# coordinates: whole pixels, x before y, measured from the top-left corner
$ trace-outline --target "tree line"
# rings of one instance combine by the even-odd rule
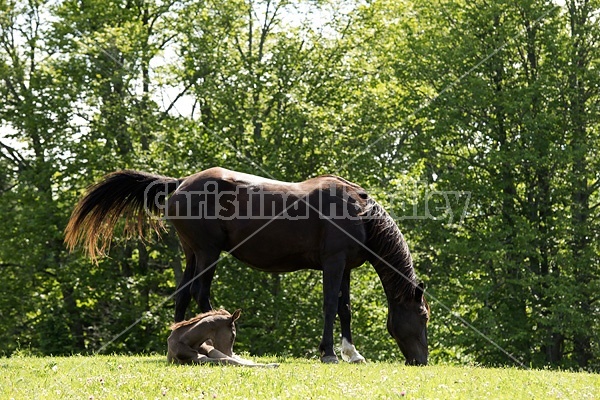
[[[146,242],[119,235],[97,266],[78,252],[68,253],[63,244],[63,231],[76,200],[105,173],[127,168],[181,177],[215,165],[292,182],[331,172],[362,185],[394,215],[411,248],[419,277],[426,283],[431,305],[430,360],[438,362],[600,369],[599,158],[595,150],[600,147],[600,4],[597,0],[537,1],[398,1],[156,0],[38,1],[0,0],[0,217],[0,268],[4,277],[0,290],[0,353],[69,354],[103,352],[164,352],[173,312],[172,295],[183,268],[182,252],[172,229]],[[226,255],[217,265],[212,304],[244,311],[238,323],[238,351],[316,357],[321,324],[321,273],[307,271],[279,276],[256,272]],[[402,357],[385,328],[386,302],[374,269],[365,265],[352,273],[353,327],[356,345],[370,360]]]

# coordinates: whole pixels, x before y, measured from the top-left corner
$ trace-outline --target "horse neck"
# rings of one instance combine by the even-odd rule
[[[396,266],[385,259],[382,261],[376,261],[372,263],[381,281],[388,300],[388,301],[403,302],[405,298],[410,298],[410,296],[414,295],[416,280],[412,267],[409,269]]]
[[[389,302],[402,302],[414,294],[417,281],[412,258],[406,242],[401,232],[394,221],[381,206],[374,203],[371,216],[367,223],[368,236],[367,245],[372,252],[369,260],[379,276]]]
[[[218,323],[215,321],[201,320],[194,324],[189,326],[186,330],[186,335],[189,342],[200,345],[208,339],[212,339],[215,334],[219,329]]]

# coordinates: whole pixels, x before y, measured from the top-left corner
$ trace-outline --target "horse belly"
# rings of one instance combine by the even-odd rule
[[[229,246],[229,252],[235,257],[257,269],[272,272],[289,272],[304,269],[320,269],[320,260],[321,241],[319,229],[303,221],[274,220],[268,221],[247,220],[244,224],[238,221],[228,228]]]

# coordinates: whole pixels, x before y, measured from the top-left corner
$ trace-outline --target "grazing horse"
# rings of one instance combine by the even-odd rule
[[[225,310],[214,310],[198,315],[191,319],[175,323],[171,327],[172,331],[167,341],[168,346],[167,359],[169,363],[186,364],[203,364],[208,363],[254,367],[277,367],[279,364],[258,364],[234,355],[233,350],[236,334],[235,321],[239,318],[241,310],[237,309],[232,315]]]
[[[175,228],[186,256],[186,267],[176,295],[175,321],[184,321],[185,311],[193,297],[203,312],[211,310],[210,289],[216,265],[222,251],[228,252],[238,259],[259,270],[270,272],[288,272],[303,269],[314,269],[323,271],[324,319],[323,335],[319,348],[322,362],[338,362],[333,345],[333,326],[337,314],[340,319],[342,338],[342,359],[352,362],[364,362],[364,357],[354,348],[350,328],[350,271],[368,261],[373,265],[383,285],[388,305],[387,328],[405,357],[407,364],[426,365],[428,356],[427,327],[429,312],[422,283],[418,283],[409,250],[402,234],[389,214],[359,186],[337,176],[325,175],[295,183],[283,182],[214,167],[184,178],[173,178],[137,171],[125,170],[111,173],[90,188],[76,206],[65,230],[65,243],[72,250],[80,241],[93,261],[108,247],[116,223],[121,215],[126,215],[126,233],[142,235],[145,220],[158,231],[164,221],[147,215],[164,216]]]

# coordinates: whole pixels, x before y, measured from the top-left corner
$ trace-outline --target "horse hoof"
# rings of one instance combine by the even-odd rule
[[[341,353],[342,359],[347,362],[356,364],[361,363],[366,363],[365,359],[356,349],[356,347],[345,338],[342,338],[342,342]]]
[[[367,362],[364,357],[359,354],[358,354],[348,360],[349,363],[352,364],[366,364]]]
[[[321,362],[323,363],[332,364],[336,364],[338,363],[338,359],[336,355],[331,355],[333,356],[325,356],[321,357]]]

